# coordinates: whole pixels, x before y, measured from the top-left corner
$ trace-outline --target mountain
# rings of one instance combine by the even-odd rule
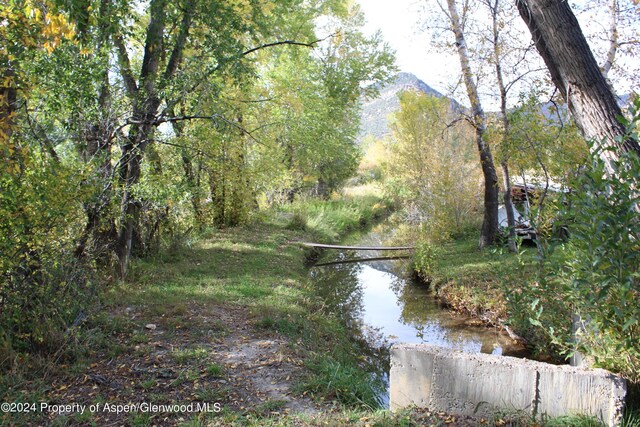
[[[357,140],[361,141],[366,135],[372,135],[377,139],[381,139],[391,134],[388,124],[388,116],[399,109],[400,105],[398,96],[400,92],[408,90],[414,90],[438,97],[444,96],[411,73],[400,72],[392,81],[381,88],[377,97],[372,99],[364,99],[361,112],[361,129]],[[456,101],[452,100],[452,104],[456,107],[460,106]]]

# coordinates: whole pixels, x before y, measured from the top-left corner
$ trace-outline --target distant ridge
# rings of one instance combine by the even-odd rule
[[[414,90],[438,97],[445,97],[441,93],[434,89],[414,75],[406,72],[401,72],[389,83],[381,88],[378,97],[368,100],[364,100],[361,113],[361,129],[357,141],[361,141],[365,136],[370,135],[377,139],[381,139],[392,134],[388,124],[388,116],[398,110],[400,106],[398,95],[401,91]],[[460,105],[453,99],[452,103],[456,109]]]

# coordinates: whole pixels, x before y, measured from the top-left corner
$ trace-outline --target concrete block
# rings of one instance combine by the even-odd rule
[[[598,418],[607,425],[618,425],[621,419],[626,393],[626,382],[621,378],[603,369],[589,369],[577,367],[548,365],[540,363],[537,369],[539,376],[539,382],[538,387],[540,399],[538,413],[553,417],[570,414],[587,414]]]
[[[431,403],[442,408],[451,408],[451,412],[464,415],[475,416],[487,416],[499,409],[526,410],[531,412],[535,402],[535,373],[527,366],[512,363],[509,358],[485,357],[485,354],[469,354],[458,352],[445,355],[441,353],[436,359],[434,370]]]
[[[390,380],[390,410],[412,405],[423,407],[429,406],[432,384],[433,365],[436,352],[430,352],[426,353],[414,351],[406,351],[406,347],[396,346],[391,347],[391,359],[390,378],[395,378],[395,382]]]
[[[471,354],[424,344],[396,344],[391,348],[390,405],[392,410],[411,405],[456,414],[480,417],[487,417],[497,410],[524,411],[534,416],[546,415],[553,416],[583,414],[597,417],[609,425],[616,425],[622,412],[626,390],[624,380],[604,370],[558,366],[517,358],[484,354]]]

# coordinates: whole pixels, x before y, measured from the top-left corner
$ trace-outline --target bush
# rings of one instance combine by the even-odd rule
[[[532,324],[544,329],[564,354],[569,355],[576,350],[593,359],[597,365],[620,373],[634,382],[640,381],[640,219],[637,209],[640,204],[640,160],[635,153],[621,154],[619,159],[611,162],[613,174],[606,173],[605,164],[596,149],[587,168],[573,185],[573,191],[564,201],[563,219],[568,225],[570,237],[566,243],[551,245],[547,258],[550,274],[541,281],[539,286],[528,291],[529,297],[528,306]],[[583,327],[573,336],[571,314],[583,320]],[[638,119],[637,115],[634,122],[626,125],[632,130]]]
[[[416,246],[413,261],[413,270],[422,281],[429,283],[432,281],[436,259],[437,254],[437,250],[435,246],[424,240],[419,240]]]
[[[16,167],[11,167],[14,159],[0,156],[5,161],[0,169],[0,274],[0,365],[8,369],[17,353],[38,352],[44,354],[56,352],[71,338],[70,327],[81,319],[88,299],[94,294],[96,281],[90,259],[79,259],[73,254],[84,225],[84,212],[79,201],[85,196],[80,190],[82,177],[64,164],[44,161],[38,154],[24,149]]]

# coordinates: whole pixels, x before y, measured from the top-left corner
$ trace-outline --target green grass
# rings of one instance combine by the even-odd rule
[[[345,326],[322,310],[321,301],[308,280],[308,272],[303,263],[305,251],[293,242],[312,239],[335,241],[384,214],[388,208],[379,198],[368,195],[362,198],[322,203],[314,201],[299,202],[287,210],[265,214],[261,220],[246,226],[213,231],[189,247],[173,253],[135,262],[128,280],[112,287],[103,298],[111,312],[133,307],[136,313],[135,320],[106,312],[93,316],[87,324],[95,343],[115,354],[128,349],[110,343],[113,335],[126,335],[132,344],[148,344],[150,335],[143,326],[152,322],[167,335],[188,329],[193,335],[203,329],[221,335],[230,329],[222,321],[200,325],[193,312],[219,305],[241,309],[258,330],[275,331],[289,338],[290,344],[305,363],[307,374],[301,381],[297,390],[321,402],[338,402],[337,409],[313,416],[280,413],[283,403],[275,400],[243,412],[224,412],[205,419],[194,416],[183,425],[206,425],[211,422],[223,425],[275,426],[314,425],[397,426],[444,424],[436,415],[426,415],[410,410],[393,413],[377,409],[375,387]],[[469,238],[443,245],[438,255],[432,285],[453,301],[463,301],[472,310],[503,310],[501,282],[526,283],[521,273],[532,271],[535,261],[535,248],[528,248],[519,256],[495,250],[478,251],[476,238]],[[219,379],[226,375],[222,366],[205,360],[207,348],[187,347],[169,352],[169,357],[183,365],[171,384],[177,388],[204,375]],[[16,376],[0,378],[0,388],[8,401],[45,401],[46,386],[24,392],[27,379]],[[197,391],[197,398],[206,401],[221,401],[230,393],[226,388],[204,387]],[[127,421],[130,425],[149,425],[154,423],[144,414],[132,414]],[[143,376],[138,382],[141,389],[152,390],[155,379]],[[149,401],[165,402],[165,396],[148,393]],[[296,211],[304,226],[292,224]]]
[[[378,384],[378,389],[371,381],[370,377],[366,371],[353,364],[349,358],[339,357],[327,357],[323,355],[319,355],[306,363],[312,373],[299,389],[314,393],[326,399],[334,400],[346,407],[357,407],[372,410],[380,407],[377,398],[377,392],[381,391],[382,384]]]
[[[180,253],[136,261],[129,279],[110,290],[108,298],[114,306],[133,306],[141,309],[137,332],[132,335],[135,342],[143,341],[144,334],[139,331],[146,323],[154,323],[168,331],[196,327],[188,316],[196,308],[219,304],[248,310],[251,322],[259,329],[273,330],[285,335],[304,356],[308,373],[299,388],[318,400],[336,400],[343,405],[371,408],[377,405],[368,372],[362,369],[358,351],[349,338],[349,334],[338,319],[328,317],[321,309],[321,302],[308,281],[308,272],[304,265],[305,250],[293,241],[339,239],[347,233],[363,227],[386,212],[388,208],[378,196],[351,196],[348,200],[322,202],[318,201],[299,202],[283,211],[263,215],[261,220],[247,226],[213,231]],[[203,359],[207,350],[190,348],[171,351],[170,355],[176,363],[185,364]],[[305,213],[306,222],[303,228],[291,227],[292,211]],[[212,376],[222,376],[222,368],[216,365],[202,368]],[[189,372],[184,372],[175,380],[176,384],[189,380]],[[214,325],[217,329],[224,330],[226,325]]]
[[[216,364],[211,364],[206,367],[206,370],[207,374],[215,378],[221,378],[224,372],[224,368],[220,365]]]
[[[313,199],[299,200],[293,204],[285,207],[283,211],[291,215],[287,227],[293,230],[302,230],[309,231],[317,235],[324,241],[335,242],[347,233],[358,230],[388,214],[391,209],[390,203],[375,193],[367,192],[365,194],[349,195],[333,200],[325,201]]]
[[[534,247],[521,247],[518,254],[510,253],[504,248],[479,249],[476,236],[468,235],[461,239],[443,244],[438,249],[433,269],[433,278],[431,284],[441,298],[455,309],[477,315],[489,314],[497,318],[502,318],[506,316],[505,290],[528,286],[535,277],[537,252]]]
[[[192,349],[181,349],[172,351],[170,355],[176,362],[180,364],[184,364],[190,361],[195,360],[200,360],[206,358],[209,353],[209,350],[202,348],[196,348]]]

